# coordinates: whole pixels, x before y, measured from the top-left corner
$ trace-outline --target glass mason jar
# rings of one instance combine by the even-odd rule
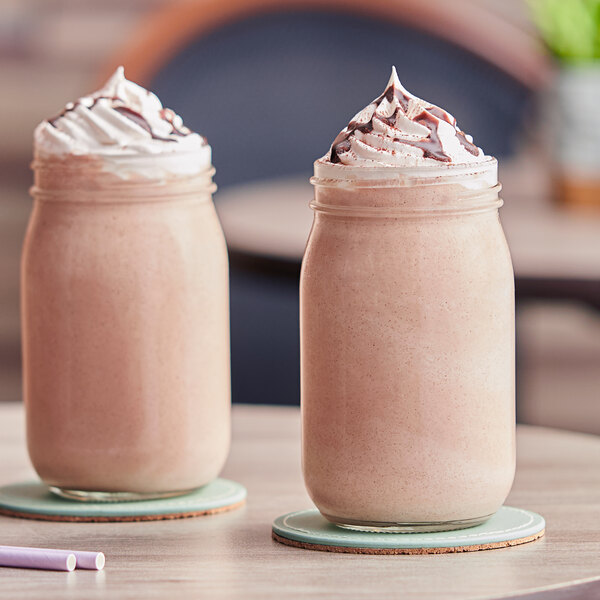
[[[411,168],[371,168],[315,163],[314,221],[303,263],[301,277],[301,363],[304,479],[311,498],[325,518],[341,526],[372,531],[428,531],[457,529],[483,523],[502,505],[512,485],[515,466],[514,310],[514,280],[510,256],[497,212],[501,204],[495,158],[476,165]]]
[[[121,500],[173,496],[200,487],[218,476],[228,453],[230,437],[230,374],[228,301],[228,262],[224,237],[212,201],[214,168],[193,176],[178,176],[167,180],[140,178],[126,180],[100,170],[90,157],[72,157],[35,159],[34,207],[25,239],[22,261],[23,372],[29,454],[38,475],[57,494],[83,500]]]

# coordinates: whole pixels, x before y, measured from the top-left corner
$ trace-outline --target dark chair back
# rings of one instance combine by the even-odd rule
[[[183,115],[187,124],[207,137],[213,148],[218,184],[222,186],[290,174],[310,172],[314,160],[325,153],[333,139],[355,113],[383,91],[392,65],[396,64],[401,80],[410,91],[447,109],[456,116],[462,129],[472,134],[476,142],[489,153],[500,157],[512,153],[519,136],[532,94],[530,89],[492,64],[454,44],[423,32],[372,18],[322,12],[302,12],[259,15],[226,25],[196,40],[181,51],[156,73],[149,84],[164,102]]]

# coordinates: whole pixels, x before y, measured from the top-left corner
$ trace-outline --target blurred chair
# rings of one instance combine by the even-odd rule
[[[465,0],[370,0],[289,0],[281,3],[276,0],[190,0],[172,2],[150,16],[109,65],[125,64],[127,77],[153,89],[166,104],[184,116],[187,125],[206,136],[213,148],[217,182],[222,190],[230,185],[294,174],[310,174],[313,161],[323,154],[349,119],[383,90],[394,63],[406,88],[458,115],[459,124],[489,153],[500,157],[513,153],[533,95],[549,71],[533,37],[487,10]],[[231,307],[233,400],[238,402],[298,404],[299,398],[298,266],[280,258],[231,254]]]

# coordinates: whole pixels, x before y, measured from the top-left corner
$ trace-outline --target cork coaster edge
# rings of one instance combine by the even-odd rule
[[[308,543],[290,539],[279,535],[274,531],[272,531],[272,539],[287,546],[310,550],[338,553],[382,555],[414,555],[437,554],[455,553],[479,551],[496,549],[514,546],[532,542],[544,536],[545,528],[540,531],[527,537],[504,541],[462,546],[427,548],[366,548],[317,544]]]
[[[123,516],[81,516],[59,515],[38,513],[22,511],[14,511],[5,507],[0,507],[0,515],[10,517],[43,521],[68,522],[85,522],[89,523],[104,522],[138,522],[147,521],[170,520],[206,516],[234,510],[243,506],[246,502],[245,497],[244,499],[229,505],[196,511],[190,511],[161,514],[131,515]]]
[[[247,499],[247,490],[241,483],[227,479],[217,478],[212,482],[189,494],[174,497],[140,502],[78,502],[54,497],[40,480],[14,483],[0,487],[0,516],[52,522],[132,522],[168,520],[206,516],[236,509],[244,505]]]

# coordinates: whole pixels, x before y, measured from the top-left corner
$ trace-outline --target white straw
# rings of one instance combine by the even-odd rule
[[[0,549],[0,566],[66,571],[74,571],[76,564],[76,558],[74,554],[66,551],[12,547],[1,546]]]
[[[101,552],[95,552],[68,550],[40,548],[9,546],[0,546],[0,566],[28,566],[31,568],[42,568],[55,569],[55,567],[42,566],[45,564],[54,565],[60,565],[68,567],[73,562],[72,568],[58,568],[55,570],[73,570],[73,568],[95,570],[103,570],[105,563],[105,555]],[[32,564],[28,565],[7,564],[14,559],[18,561],[28,561]],[[67,563],[62,561],[72,556],[74,560]],[[39,566],[35,561],[40,561]],[[48,557],[46,563],[44,557]]]

